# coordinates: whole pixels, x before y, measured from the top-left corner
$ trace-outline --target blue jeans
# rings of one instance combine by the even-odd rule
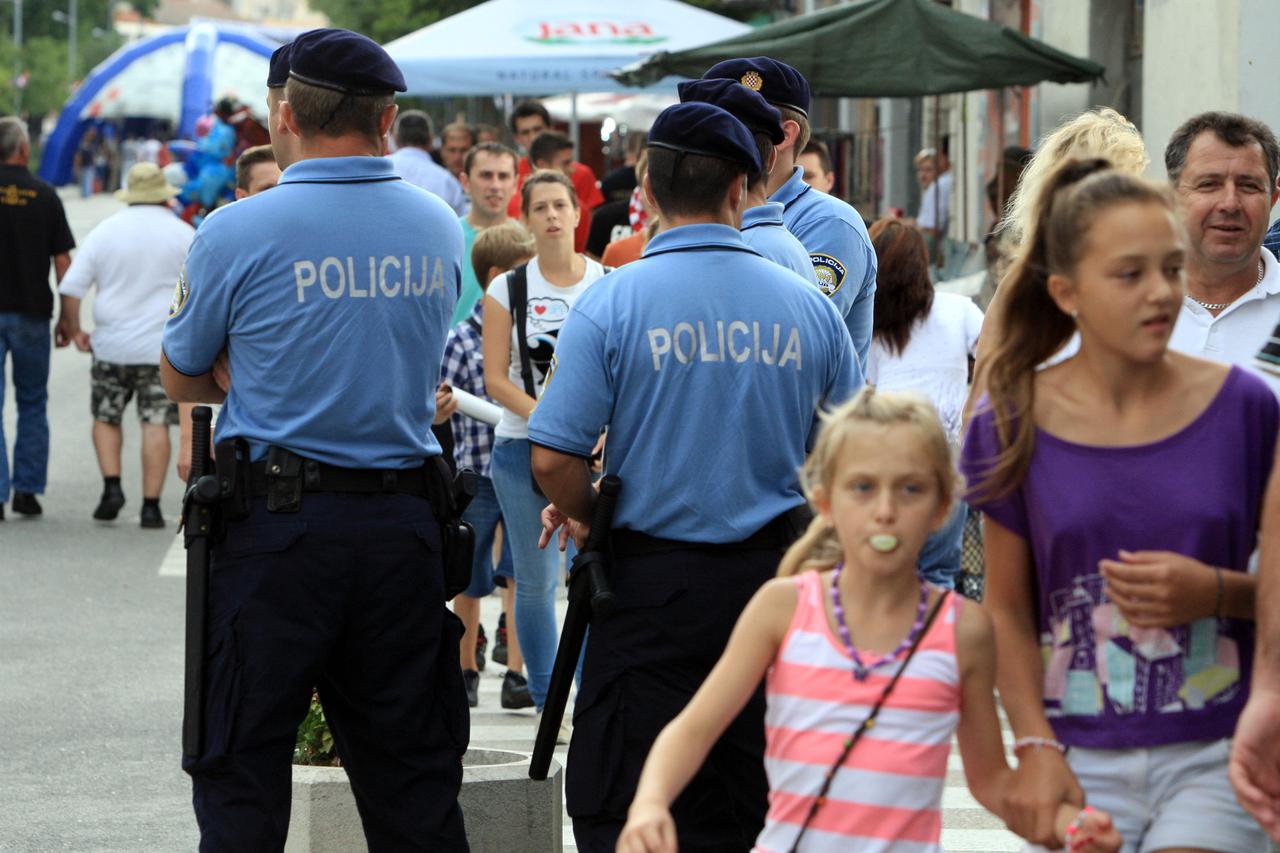
[[[545,704],[558,644],[558,630],[555,607],[556,593],[559,580],[559,553],[554,543],[540,550],[537,543],[542,530],[540,515],[549,500],[533,491],[530,456],[531,443],[526,439],[497,438],[492,454],[491,477],[505,524],[506,541],[510,542],[516,584],[515,603],[516,631],[524,658],[530,694],[539,710]]]
[[[482,598],[492,593],[495,587],[494,576],[514,579],[509,536],[504,535],[499,564],[495,567],[492,560],[492,552],[496,529],[503,518],[491,478],[480,477],[477,493],[468,506],[462,517],[474,527],[476,535],[475,551],[470,584],[463,594],[471,598]]]
[[[918,572],[921,578],[946,589],[954,589],[956,580],[961,570],[961,563],[964,527],[969,507],[962,501],[958,501],[943,527],[929,536],[920,553],[918,560]]]
[[[11,490],[42,494],[46,485],[49,450],[49,431],[46,410],[51,347],[49,319],[16,313],[0,313],[0,407],[4,406],[5,357],[12,355],[12,372],[17,410],[17,435],[14,445],[12,482],[3,428],[4,419],[0,418],[0,503],[8,501]]]

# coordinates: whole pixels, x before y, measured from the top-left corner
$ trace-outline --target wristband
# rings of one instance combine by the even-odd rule
[[[1225,593],[1225,584],[1223,572],[1222,568],[1215,568],[1216,582],[1217,582],[1214,612],[1215,618],[1222,618]]]
[[[1079,811],[1065,830],[1065,846],[1069,853],[1073,853],[1087,845],[1092,840],[1090,837],[1078,838],[1083,820],[1094,813],[1094,809],[1089,805]]]
[[[1014,742],[1014,752],[1015,756],[1025,749],[1035,747],[1037,748],[1056,749],[1062,754],[1066,754],[1066,747],[1052,738],[1020,738]]]

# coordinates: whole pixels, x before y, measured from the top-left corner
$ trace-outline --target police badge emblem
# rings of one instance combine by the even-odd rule
[[[185,274],[185,266],[179,273],[173,297],[169,311],[169,317],[174,317],[180,313],[186,302],[189,295],[189,286]]]
[[[810,258],[821,290],[827,297],[832,297],[841,288],[847,272],[846,267],[837,259],[827,254],[811,254]]]
[[[740,81],[742,85],[754,91],[761,91],[763,84],[763,80],[761,75],[757,72],[753,70],[744,74]]]

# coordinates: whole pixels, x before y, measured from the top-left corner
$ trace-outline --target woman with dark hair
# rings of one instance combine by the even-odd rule
[[[882,390],[921,392],[934,405],[953,445],[958,445],[967,390],[969,360],[975,351],[983,320],[982,311],[967,297],[936,292],[929,276],[929,260],[924,237],[917,228],[896,219],[886,218],[874,224],[869,233],[877,256],[877,288],[875,296],[873,334],[866,367],[867,382]],[[946,526],[930,537],[920,555],[920,575],[938,585],[953,589],[960,567],[963,530],[967,511],[963,502],[958,502]]]

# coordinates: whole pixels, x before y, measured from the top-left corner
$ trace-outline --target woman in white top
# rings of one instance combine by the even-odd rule
[[[984,316],[970,298],[935,291],[928,270],[929,259],[923,235],[915,228],[896,219],[881,219],[868,232],[877,254],[878,268],[874,310],[873,338],[868,354],[867,381],[881,390],[917,391],[934,405],[953,445],[959,444],[963,412],[968,390],[969,363],[975,351]],[[946,526],[931,536],[921,552],[919,566],[921,576],[936,584],[952,589],[959,571],[966,506],[959,501]]]
[[[536,240],[536,256],[526,266],[525,335],[532,389],[526,388],[511,301],[511,282],[520,267],[492,281],[484,299],[483,344],[486,389],[504,410],[495,430],[491,475],[511,544],[516,585],[515,604],[516,631],[526,663],[530,693],[540,713],[545,702],[557,645],[555,606],[559,551],[537,547],[541,529],[540,514],[548,500],[536,491],[531,471],[527,420],[549,372],[559,332],[577,298],[605,272],[599,263],[574,252],[574,235],[581,213],[572,183],[559,171],[541,170],[528,177],[521,190],[522,220]]]

